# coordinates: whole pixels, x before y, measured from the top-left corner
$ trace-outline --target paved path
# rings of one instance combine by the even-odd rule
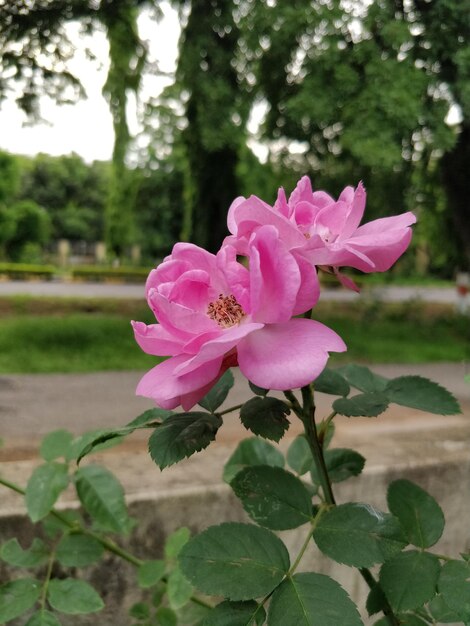
[[[95,429],[121,426],[146,409],[153,406],[151,401],[135,396],[135,387],[143,372],[103,372],[92,374],[65,374],[5,375],[0,378],[0,437],[4,439],[5,448],[0,449],[0,460],[32,457],[40,439],[49,431],[64,428],[76,434]],[[470,420],[470,384],[464,383],[464,376],[468,371],[463,364],[454,363],[415,365],[376,365],[373,370],[387,377],[393,377],[405,374],[419,374],[437,381],[452,391],[461,402],[465,419]],[[434,416],[394,405],[379,420],[384,428],[403,427],[403,420],[423,428],[431,424],[450,424],[457,418]],[[234,413],[225,419],[218,440],[233,441],[247,435]],[[236,383],[229,397],[229,407],[238,404],[252,396],[248,386],[238,370],[234,370]],[[317,393],[318,415],[323,416],[329,414],[332,397]],[[368,428],[376,420],[360,419],[348,420],[344,417],[343,428],[357,428],[358,421]],[[148,433],[141,430],[134,440],[141,446]]]
[[[90,297],[134,299],[144,299],[144,285],[113,284],[99,283],[77,283],[37,281],[8,281],[0,283],[0,296],[5,296],[25,294],[38,296],[71,297]],[[368,298],[375,298],[386,301],[395,302],[414,300],[420,300],[440,303],[457,304],[458,298],[456,289],[449,287],[432,288],[428,287],[408,287],[383,286],[379,287],[365,287],[360,294],[342,288],[322,290],[321,300],[342,301],[351,301]]]

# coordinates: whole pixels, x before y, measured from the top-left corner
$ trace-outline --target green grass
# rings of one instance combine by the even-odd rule
[[[151,322],[152,316],[144,302],[137,301],[28,298],[0,298],[0,373],[87,372],[113,370],[145,370],[156,364],[158,359],[143,353],[135,343],[129,320],[134,319]],[[331,364],[349,361],[376,363],[413,363],[443,361],[461,361],[470,358],[470,324],[468,319],[454,314],[451,307],[421,304],[354,304],[322,303],[315,309],[315,318],[332,328],[342,336],[348,347],[348,353],[332,356]]]

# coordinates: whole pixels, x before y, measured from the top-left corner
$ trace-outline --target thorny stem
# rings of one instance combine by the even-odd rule
[[[315,419],[315,408],[312,385],[307,385],[301,389],[303,402],[303,406],[301,414],[301,418],[303,422],[306,437],[311,449],[315,464],[319,475],[320,481],[326,504],[331,505],[336,505],[331,483],[325,463],[322,445],[319,439]],[[399,626],[399,622],[386,598],[383,599],[382,610],[390,626]],[[366,568],[359,568],[360,573],[371,590],[379,585],[370,571]],[[334,418],[335,414],[333,411],[324,423],[328,423]]]
[[[67,517],[53,508],[49,513],[75,532],[85,535],[98,541],[109,552],[118,556],[136,567],[139,567],[145,562],[132,554],[121,547],[113,541],[94,532],[85,528],[76,521],[70,521]],[[26,492],[19,486],[0,476],[0,484],[24,496]],[[214,606],[195,596],[191,596],[190,600],[194,603],[205,608],[212,609]],[[50,555],[45,586],[46,594],[54,559],[54,551]],[[167,578],[163,576],[162,582],[167,583]]]

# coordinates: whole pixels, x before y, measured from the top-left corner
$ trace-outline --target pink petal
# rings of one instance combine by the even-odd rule
[[[230,231],[240,238],[244,237],[249,238],[258,227],[265,225],[272,225],[277,229],[286,246],[289,248],[302,245],[304,237],[293,223],[281,214],[275,211],[267,204],[255,196],[250,196],[245,202],[236,205],[232,212],[231,223],[236,225],[236,231]]]
[[[298,182],[295,188],[292,192],[289,198],[289,206],[294,207],[298,202],[304,201],[311,202],[312,198],[312,189],[311,182],[308,176],[303,176]]]
[[[366,192],[361,180],[353,193],[352,187],[345,188],[340,196],[339,200],[343,200],[343,195],[351,199],[347,203],[351,208],[344,227],[341,237],[343,239],[350,237],[357,229],[362,219],[364,213],[366,201]]]
[[[320,286],[315,266],[309,261],[295,251],[291,251],[299,267],[301,278],[301,284],[297,294],[295,306],[292,315],[299,315],[313,308],[318,301],[320,293]]]
[[[411,212],[407,212],[396,216],[381,218],[370,222],[359,227],[354,234],[352,238],[360,238],[368,236],[380,236],[382,241],[386,241],[394,231],[400,231],[416,223],[416,216]]]
[[[282,390],[298,388],[308,384],[316,378],[324,368],[328,359],[328,351],[342,352],[346,350],[346,346],[340,337],[333,331],[319,322],[301,318],[295,318],[285,323],[269,325],[258,331],[253,332],[242,340],[238,346],[238,360],[241,372],[254,384],[264,388]]]
[[[300,284],[300,270],[294,257],[287,249],[284,243],[279,237],[277,230],[272,226],[264,226],[257,229],[250,241],[250,292],[251,300],[249,312],[253,320],[268,323],[286,321],[291,317],[295,307]]]
[[[183,363],[175,368],[175,373],[179,375],[187,374],[197,368],[202,366],[207,362],[223,356],[233,348],[245,337],[251,333],[264,327],[262,323],[254,323],[246,322],[224,330],[221,335],[208,341],[204,344],[193,358]]]
[[[334,268],[334,273],[337,278],[342,285],[348,289],[352,290],[358,293],[360,292],[360,288],[352,279],[347,276],[343,274],[336,268]]]
[[[195,311],[206,313],[209,301],[214,298],[218,297],[211,285],[211,276],[205,271],[196,269],[187,271],[176,279],[171,288],[167,297],[170,302],[175,302]]]
[[[163,356],[172,356],[181,352],[183,343],[181,339],[173,336],[159,324],[147,325],[141,322],[136,321],[132,321],[131,324],[133,328],[136,341],[143,351],[149,354]]]
[[[160,324],[166,328],[168,332],[188,342],[194,336],[204,332],[208,332],[216,330],[218,326],[216,322],[208,317],[205,313],[196,312],[189,308],[174,302],[170,302],[167,298],[159,293],[155,290],[151,290],[148,297],[148,302],[155,314]]]
[[[210,386],[217,380],[222,364],[222,357],[211,361],[205,362],[203,366],[194,370],[189,374],[178,376],[175,372],[176,368],[189,359],[185,354],[172,357],[161,363],[145,374],[137,386],[136,394],[151,398],[162,408],[172,409],[180,405],[183,398],[189,394],[194,394],[200,390],[202,398]],[[185,410],[192,408],[186,403]]]
[[[275,203],[273,209],[283,215],[287,218],[290,218],[291,212],[291,208],[288,204],[285,192],[281,186],[278,191],[278,195]]]

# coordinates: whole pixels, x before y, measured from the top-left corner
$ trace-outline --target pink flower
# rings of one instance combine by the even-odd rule
[[[266,224],[274,224],[292,254],[298,258],[302,256],[314,265],[332,268],[346,286],[354,288],[352,281],[339,275],[338,268],[345,266],[353,267],[367,273],[388,270],[408,247],[412,235],[410,227],[417,220],[411,211],[397,216],[379,219],[359,227],[365,209],[366,193],[361,182],[355,190],[349,186],[344,189],[336,201],[324,191],[313,192],[309,178],[304,175],[287,201],[283,188],[279,190],[277,202],[271,207],[255,196],[236,199],[230,208],[228,218],[228,227],[233,236],[230,241],[238,240],[239,249],[257,228]]]
[[[259,227],[246,244],[249,269],[237,261],[235,247],[224,245],[216,256],[192,244],[175,244],[171,255],[149,275],[146,286],[148,302],[159,323],[148,326],[140,322],[133,322],[135,337],[142,350],[150,354],[170,357],[145,374],[137,388],[137,394],[152,398],[163,408],[172,409],[181,404],[187,411],[204,396],[227,368],[238,364],[243,374],[256,385],[265,388],[282,390],[300,387],[314,380],[326,365],[329,351],[344,351],[346,347],[340,337],[330,329],[314,320],[291,318],[307,310],[317,298],[315,273],[299,265],[271,224]]]

